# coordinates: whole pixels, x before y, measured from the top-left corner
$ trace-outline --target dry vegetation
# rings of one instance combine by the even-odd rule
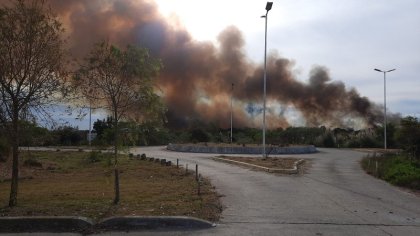
[[[96,220],[115,215],[145,215],[149,216],[176,215],[192,216],[213,221],[218,221],[221,210],[219,199],[215,190],[205,178],[201,185],[201,194],[197,195],[197,183],[193,174],[186,175],[184,170],[178,169],[174,166],[162,166],[158,163],[140,160],[123,155],[119,157],[120,162],[121,202],[117,205],[112,204],[114,190],[111,160],[111,156],[103,153],[92,154],[83,152],[34,152],[30,153],[22,153],[18,206],[11,208],[7,207],[10,186],[10,182],[7,170],[8,163],[0,163],[0,216],[37,216],[72,215],[89,217]]]

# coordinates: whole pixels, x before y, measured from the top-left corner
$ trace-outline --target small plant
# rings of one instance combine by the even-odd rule
[[[90,152],[90,153],[88,157],[88,162],[90,163],[94,163],[99,162],[101,157],[101,153],[97,151],[94,151]]]
[[[23,166],[32,167],[37,167],[42,168],[42,163],[37,160],[37,159],[33,157],[29,157],[31,158],[26,159],[23,164],[25,165]]]
[[[0,162],[6,162],[7,160],[7,159],[6,155],[2,154],[1,152],[0,154]]]

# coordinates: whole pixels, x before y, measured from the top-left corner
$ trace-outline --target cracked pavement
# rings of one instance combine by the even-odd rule
[[[145,153],[156,158],[164,158],[176,162],[178,158],[181,165],[188,164],[190,169],[194,169],[197,163],[199,167],[199,173],[211,179],[218,192],[223,195],[221,199],[225,208],[218,226],[212,229],[192,232],[155,232],[154,235],[420,235],[420,197],[368,175],[361,169],[359,161],[365,154],[360,152],[344,149],[324,149],[320,148],[318,153],[303,155],[285,155],[309,160],[310,164],[304,175],[278,175],[256,171],[225,163],[217,162],[210,159],[216,154],[186,153],[179,153],[165,150],[164,147],[143,147],[132,149],[135,154]],[[132,232],[137,236],[142,232]],[[149,234],[152,232],[143,232]]]

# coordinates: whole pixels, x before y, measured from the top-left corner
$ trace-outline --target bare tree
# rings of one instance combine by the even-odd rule
[[[40,0],[27,1],[17,0],[10,7],[4,6],[0,9],[0,94],[1,98],[0,105],[0,123],[6,129],[11,141],[13,158],[11,187],[9,205],[11,207],[17,205],[18,179],[18,154],[20,126],[20,120],[24,120],[33,114],[44,110],[45,106],[50,104],[58,95],[63,81],[59,78],[63,75],[62,64],[64,54],[62,50],[63,42],[61,38],[63,29],[60,23],[52,13],[50,9],[45,7],[44,2]]]
[[[147,49],[129,46],[123,51],[107,42],[103,42],[96,44],[84,64],[75,77],[75,82],[77,86],[90,103],[95,104],[110,112],[112,117],[114,133],[114,181],[115,193],[114,204],[118,204],[120,197],[119,189],[118,152],[118,143],[120,131],[118,125],[121,120],[127,120],[140,121],[145,118],[156,114],[157,109],[161,108],[159,101],[159,97],[154,93],[154,87],[152,78],[157,75],[162,66],[160,60],[155,59],[150,56]]]

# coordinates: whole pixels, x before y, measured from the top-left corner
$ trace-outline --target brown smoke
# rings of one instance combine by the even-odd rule
[[[165,66],[158,80],[159,87],[163,90],[169,112],[168,117],[171,125],[186,125],[190,120],[197,119],[217,124],[221,127],[229,126],[231,86],[234,82],[234,123],[236,127],[251,126],[259,126],[259,122],[254,116],[260,112],[251,113],[245,109],[247,105],[252,106],[262,103],[263,79],[263,67],[252,62],[245,56],[244,43],[241,32],[236,27],[229,27],[221,32],[218,38],[219,47],[209,42],[198,42],[193,39],[186,29],[166,19],[159,14],[155,3],[145,0],[88,0],[54,0],[49,3],[62,20],[68,33],[70,50],[76,58],[82,58],[87,54],[94,43],[104,39],[123,47],[130,43],[149,48],[154,55],[161,58]],[[267,96],[270,102],[294,107],[302,114],[308,125],[344,126],[347,118],[358,118],[363,120],[366,125],[372,125],[380,119],[378,107],[370,102],[366,97],[361,97],[355,89],[348,90],[342,82],[332,81],[325,67],[314,67],[307,83],[298,81],[292,71],[294,62],[271,53],[268,62]],[[273,128],[289,126],[284,114],[284,108],[279,112],[271,107],[267,114],[268,125]]]

